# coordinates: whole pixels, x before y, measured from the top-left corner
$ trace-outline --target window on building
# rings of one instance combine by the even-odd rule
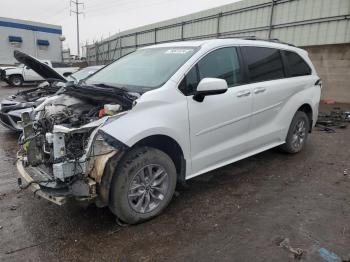
[[[49,46],[50,44],[48,40],[46,40],[38,39],[37,41],[37,45],[40,46]]]
[[[302,76],[311,74],[311,69],[305,61],[297,54],[293,52],[289,51],[284,51],[285,56],[288,69],[288,76],[291,77]]]
[[[22,43],[23,41],[22,42],[22,37],[16,36],[10,36],[8,37],[9,41],[9,42],[14,43],[14,42],[17,43]]]
[[[8,39],[11,46],[19,48],[20,46],[21,48],[22,42],[23,42],[22,37],[18,36],[9,36]]]
[[[250,81],[253,82],[267,81],[271,80],[284,78],[285,74],[281,55],[279,50],[271,48],[259,47],[242,47],[243,56],[248,67]]]

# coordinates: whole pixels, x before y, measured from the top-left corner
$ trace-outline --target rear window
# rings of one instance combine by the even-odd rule
[[[254,82],[267,81],[271,80],[284,78],[285,74],[281,54],[279,50],[271,48],[259,47],[242,47],[243,55],[248,68],[249,74],[250,82]]]
[[[311,73],[311,69],[305,61],[297,54],[293,52],[289,51],[284,51],[285,56],[287,65],[288,71],[287,73],[289,77],[294,77],[299,76],[310,75]]]

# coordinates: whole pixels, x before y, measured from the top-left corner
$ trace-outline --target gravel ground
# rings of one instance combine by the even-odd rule
[[[16,170],[14,164],[17,147],[17,134],[9,131],[1,126],[0,131],[0,247],[0,261],[212,261],[294,261],[299,247],[303,252],[300,261],[346,261],[350,258],[350,129],[339,129],[335,134],[315,130],[309,137],[308,144],[304,151],[296,155],[288,155],[271,150],[216,170],[188,181],[188,185],[177,188],[177,195],[162,215],[146,223],[127,227],[119,227],[108,208],[99,209],[92,205],[73,203],[60,207],[37,198],[29,191],[19,191],[16,184]],[[17,90],[6,86],[0,85],[0,98],[4,98]],[[340,260],[327,260],[332,257],[338,256]],[[340,105],[349,110],[350,105]],[[349,175],[343,175],[347,169]]]

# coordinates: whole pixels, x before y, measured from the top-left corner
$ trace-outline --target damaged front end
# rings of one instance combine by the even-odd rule
[[[118,118],[123,117],[132,106],[133,101],[139,97],[135,94],[131,94],[104,89],[92,87],[81,88],[77,90],[71,86],[64,94],[51,97],[35,109],[34,113],[26,112],[22,114],[22,120],[23,134],[20,140],[21,149],[18,154],[17,167],[21,176],[19,183],[21,188],[31,187],[38,195],[57,204],[62,204],[71,197],[81,200],[94,200],[101,203],[106,201],[98,198],[101,188],[102,180],[108,161],[112,158],[117,158],[124,150],[126,146],[115,139],[111,139],[99,129]],[[27,182],[22,185],[22,178]],[[105,194],[101,193],[102,199]]]

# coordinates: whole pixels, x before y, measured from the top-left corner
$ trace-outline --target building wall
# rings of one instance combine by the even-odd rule
[[[45,59],[55,61],[62,61],[62,56],[60,36],[62,35],[62,30],[60,26],[50,25],[41,23],[37,23],[28,21],[11,19],[0,17],[0,64],[13,64],[17,62],[13,56],[13,50],[19,50],[40,59]],[[9,36],[22,37],[22,42],[14,45],[9,42]],[[37,45],[37,39],[49,41],[49,46],[43,46]]]
[[[304,47],[309,52],[309,56],[315,66],[318,73],[322,80],[323,84],[322,95],[322,99],[331,99],[340,102],[349,103],[350,101],[350,44],[341,44],[337,45],[328,45],[318,46]]]
[[[241,1],[181,17],[125,31],[110,37],[87,47],[87,61],[92,64],[104,64],[140,47],[163,42],[224,37],[255,36],[261,38],[277,38],[283,41],[291,43],[297,46],[309,46],[329,44],[338,44],[350,42],[350,0],[243,0]]]

